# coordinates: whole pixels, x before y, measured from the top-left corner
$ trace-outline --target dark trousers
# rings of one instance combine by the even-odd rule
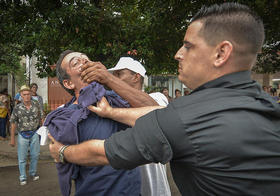
[[[0,118],[0,136],[5,138],[6,136],[6,122],[7,122],[6,118]]]

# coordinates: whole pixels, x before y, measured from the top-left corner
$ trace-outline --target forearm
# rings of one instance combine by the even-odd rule
[[[10,139],[13,143],[15,140],[15,136],[16,124],[15,123],[11,123],[10,137]]]
[[[40,124],[40,126],[43,126],[44,122],[44,118],[42,118]]]
[[[106,85],[116,92],[119,95],[124,99],[129,102],[129,104],[133,107],[155,106],[157,106],[158,105],[156,101],[146,93],[140,90],[134,88],[130,86],[126,83],[114,76],[113,77],[109,77],[107,83],[106,81]]]
[[[109,163],[106,157],[105,153],[104,144],[104,140],[91,140],[75,145],[72,145],[65,149],[64,154],[66,161],[69,162],[74,163],[79,165],[90,166],[108,165]]]
[[[109,115],[107,117],[119,122],[126,124],[130,126],[134,126],[137,119],[142,116],[156,109],[160,109],[165,107],[159,106],[146,106],[148,107],[134,108],[112,108],[112,110]]]
[[[10,108],[8,104],[7,103],[6,108],[8,117],[10,117]]]

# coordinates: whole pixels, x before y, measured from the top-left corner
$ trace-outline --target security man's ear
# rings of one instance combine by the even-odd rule
[[[69,80],[63,80],[63,85],[68,89],[74,89],[75,87],[75,85]]]
[[[232,53],[233,47],[232,43],[228,41],[224,41],[220,43],[216,46],[215,56],[214,65],[214,66],[218,68],[219,67],[223,66],[229,59]]]

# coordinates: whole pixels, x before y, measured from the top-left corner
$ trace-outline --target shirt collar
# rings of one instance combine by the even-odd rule
[[[251,76],[251,72],[249,71],[240,71],[242,72],[237,72],[225,75],[214,80],[208,82],[200,86],[191,92],[193,93],[204,89],[213,88],[234,88],[243,84],[250,83],[252,82]]]

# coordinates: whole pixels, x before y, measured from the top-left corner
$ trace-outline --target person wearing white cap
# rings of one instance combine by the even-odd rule
[[[138,61],[133,59],[134,58],[128,57],[121,57],[116,66],[110,69],[109,70],[109,71],[113,71],[127,69],[139,74],[144,77],[145,77],[146,71],[142,64]]]
[[[130,85],[132,87],[136,89],[141,90],[143,85],[145,75],[146,71],[145,69],[140,62],[135,60],[130,57],[121,57],[116,66],[108,70],[109,72],[113,73],[113,75]]]
[[[160,163],[153,163],[140,166],[142,182],[141,191],[141,195],[154,196],[160,195],[165,196],[171,195],[169,184],[167,179],[166,170],[166,166]],[[145,75],[146,71],[142,64],[138,61],[130,57],[121,57],[116,66],[108,70],[114,75],[134,88],[141,90],[142,88]],[[158,104],[162,106],[167,106],[168,102],[167,98],[162,94],[158,92],[154,93],[149,94]]]
[[[131,87],[124,86],[120,92],[114,85],[107,83],[116,93],[123,97],[124,94],[129,94],[132,92],[136,95],[140,93],[142,89],[145,75],[146,71],[143,65],[138,61],[130,57],[121,57],[115,67],[108,70],[110,72],[114,75],[107,73],[105,78],[109,81],[115,81],[114,83],[119,84],[116,86],[120,86],[122,84],[119,82],[124,82]],[[140,166],[142,183],[141,190],[141,194],[147,196],[155,196],[159,195],[163,196],[167,196],[171,195],[171,193],[166,173],[166,166],[160,163],[153,163]],[[156,92],[149,95],[159,104],[157,105],[165,106],[168,104],[168,100],[162,93]],[[129,124],[129,118],[125,115],[124,119],[128,120],[123,122]],[[100,74],[101,76],[105,76],[105,74]],[[141,107],[137,105],[133,107]],[[114,120],[120,120],[119,118]],[[121,108],[118,109],[122,110]],[[137,89],[136,94],[135,93]]]
[[[157,106],[157,102],[150,96],[146,93],[142,91],[142,85],[137,83],[138,79],[142,80],[144,79],[140,77],[144,77],[146,71],[142,65],[138,61],[134,61],[131,57],[121,57],[120,61],[117,64],[114,68],[112,68],[110,72],[107,69],[102,63],[98,62],[89,62],[86,64],[81,66],[81,76],[84,82],[91,83],[92,81],[96,81],[103,84],[103,85],[107,86],[119,94],[123,99],[127,100],[132,107]],[[127,77],[122,76],[123,73],[131,73],[129,74],[123,74]],[[115,75],[111,74],[114,70]],[[130,81],[129,84],[125,81]]]

